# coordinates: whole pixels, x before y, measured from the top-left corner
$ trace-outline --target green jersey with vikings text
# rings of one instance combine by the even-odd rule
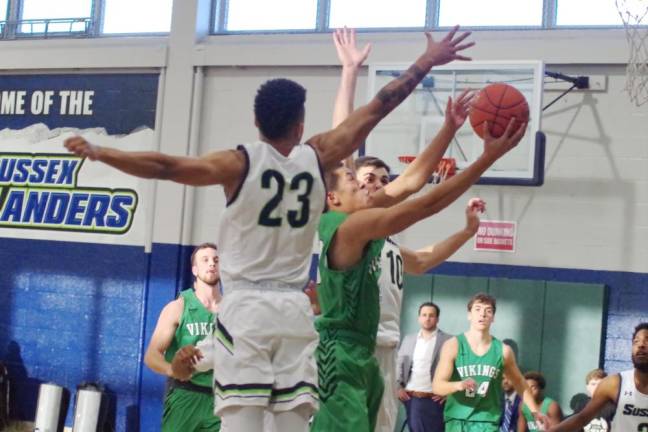
[[[380,294],[378,284],[378,280],[380,276],[380,256],[384,243],[384,239],[371,241],[367,246],[360,262],[350,269],[340,271],[329,268],[327,255],[332,241],[337,230],[348,216],[344,213],[330,211],[321,216],[319,228],[319,237],[322,243],[322,247],[319,264],[321,281],[318,291],[321,313],[315,324],[318,331],[327,331],[346,330],[359,333],[366,337],[373,349],[375,344],[380,314]]]
[[[537,422],[531,411],[526,404],[524,404],[522,410],[527,426],[528,431],[540,431],[544,430],[543,426]],[[540,409],[540,413],[547,415],[550,405],[555,401],[549,397],[545,397],[541,404]]]
[[[176,352],[183,346],[190,344],[195,346],[199,341],[212,334],[214,327],[214,314],[209,311],[200,301],[197,297],[193,289],[188,289],[181,292],[179,296],[183,298],[184,302],[184,307],[182,315],[173,340],[165,353],[165,357],[166,361],[171,362]],[[191,381],[194,384],[211,388],[212,384],[212,371],[196,373],[192,376]]]
[[[461,381],[471,378],[476,382],[475,391],[466,390],[449,395],[445,404],[444,413],[445,420],[461,420],[475,422],[499,423],[502,410],[502,401],[503,347],[501,341],[493,337],[488,351],[482,356],[476,355],[472,350],[464,334],[459,334],[457,338],[458,342],[458,352],[455,360],[452,381]]]

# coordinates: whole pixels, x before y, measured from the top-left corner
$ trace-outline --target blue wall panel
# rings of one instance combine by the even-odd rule
[[[29,420],[34,418],[38,386],[42,382],[53,381],[73,391],[81,381],[97,381],[106,385],[116,402],[115,418],[118,431],[159,431],[165,379],[143,367],[141,359],[160,312],[179,290],[191,285],[189,258],[192,247],[169,244],[154,244],[151,255],[138,247],[0,238],[0,361],[8,363],[15,385],[14,417]],[[607,370],[614,371],[630,367],[629,350],[632,329],[640,321],[648,319],[648,274],[459,263],[444,263],[432,273],[437,274],[598,283],[607,284],[609,295],[602,364]],[[66,424],[71,425],[71,407]]]
[[[139,405],[161,407],[163,379],[156,376],[150,379],[150,390],[140,394],[141,358],[145,346],[141,339],[150,337],[160,309],[176,294],[179,278],[182,285],[188,284],[186,274],[179,275],[178,257],[186,255],[185,249],[176,245],[155,245],[151,256],[139,247],[12,239],[3,238],[0,250],[0,288],[2,295],[0,306],[0,360],[7,363],[15,384],[13,417],[33,421],[39,384],[43,382],[54,382],[73,391],[80,382],[89,381],[103,383],[116,400],[116,429],[123,431],[139,430],[140,424]],[[153,416],[146,419],[158,420],[162,412],[159,407]],[[71,425],[73,412],[70,407],[66,424]],[[157,430],[146,426],[143,430]]]

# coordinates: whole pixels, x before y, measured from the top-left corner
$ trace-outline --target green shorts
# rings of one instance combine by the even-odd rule
[[[174,388],[169,390],[165,398],[162,425],[162,432],[215,432],[220,430],[221,421],[219,417],[214,416],[214,398],[212,394],[196,392],[179,388]]]
[[[491,422],[480,422],[461,420],[447,420],[445,423],[445,432],[499,432],[499,425]]]
[[[332,339],[322,339],[318,347],[316,353],[318,368],[320,404],[319,410],[316,414],[310,432],[353,431],[374,431],[376,424],[378,411],[380,407],[384,386],[378,363],[371,350],[364,346],[347,341]]]

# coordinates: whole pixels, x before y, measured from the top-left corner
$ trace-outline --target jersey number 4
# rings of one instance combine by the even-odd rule
[[[487,394],[490,382],[491,381],[485,381],[480,384],[476,392],[468,389],[465,390],[465,396],[471,398],[475,398],[476,394],[483,397]]]
[[[259,225],[270,227],[279,227],[282,223],[282,216],[272,216],[272,214],[282,201],[285,188],[286,182],[283,176],[280,172],[270,169],[262,173],[261,180],[261,187],[264,189],[273,189],[275,183],[277,188],[275,194],[266,204],[261,211],[258,221]],[[302,172],[294,177],[290,183],[289,188],[292,191],[300,191],[303,185],[305,185],[305,190],[297,195],[297,199],[301,205],[300,209],[287,211],[286,218],[290,226],[294,228],[299,228],[305,226],[309,220],[310,206],[309,197],[313,186],[314,180],[313,176],[307,172]]]

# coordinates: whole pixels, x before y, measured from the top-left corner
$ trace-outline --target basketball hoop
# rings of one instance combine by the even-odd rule
[[[456,173],[456,160],[453,158],[442,158],[438,164],[436,169],[433,173],[430,180],[431,183],[436,184],[440,183],[450,177],[454,176]],[[405,164],[409,164],[415,160],[417,156],[406,155],[401,156],[397,156],[399,161]]]
[[[625,88],[636,106],[641,106],[648,101],[648,0],[615,0],[616,7],[624,25],[627,40],[629,45],[630,55],[626,71],[626,84]]]

